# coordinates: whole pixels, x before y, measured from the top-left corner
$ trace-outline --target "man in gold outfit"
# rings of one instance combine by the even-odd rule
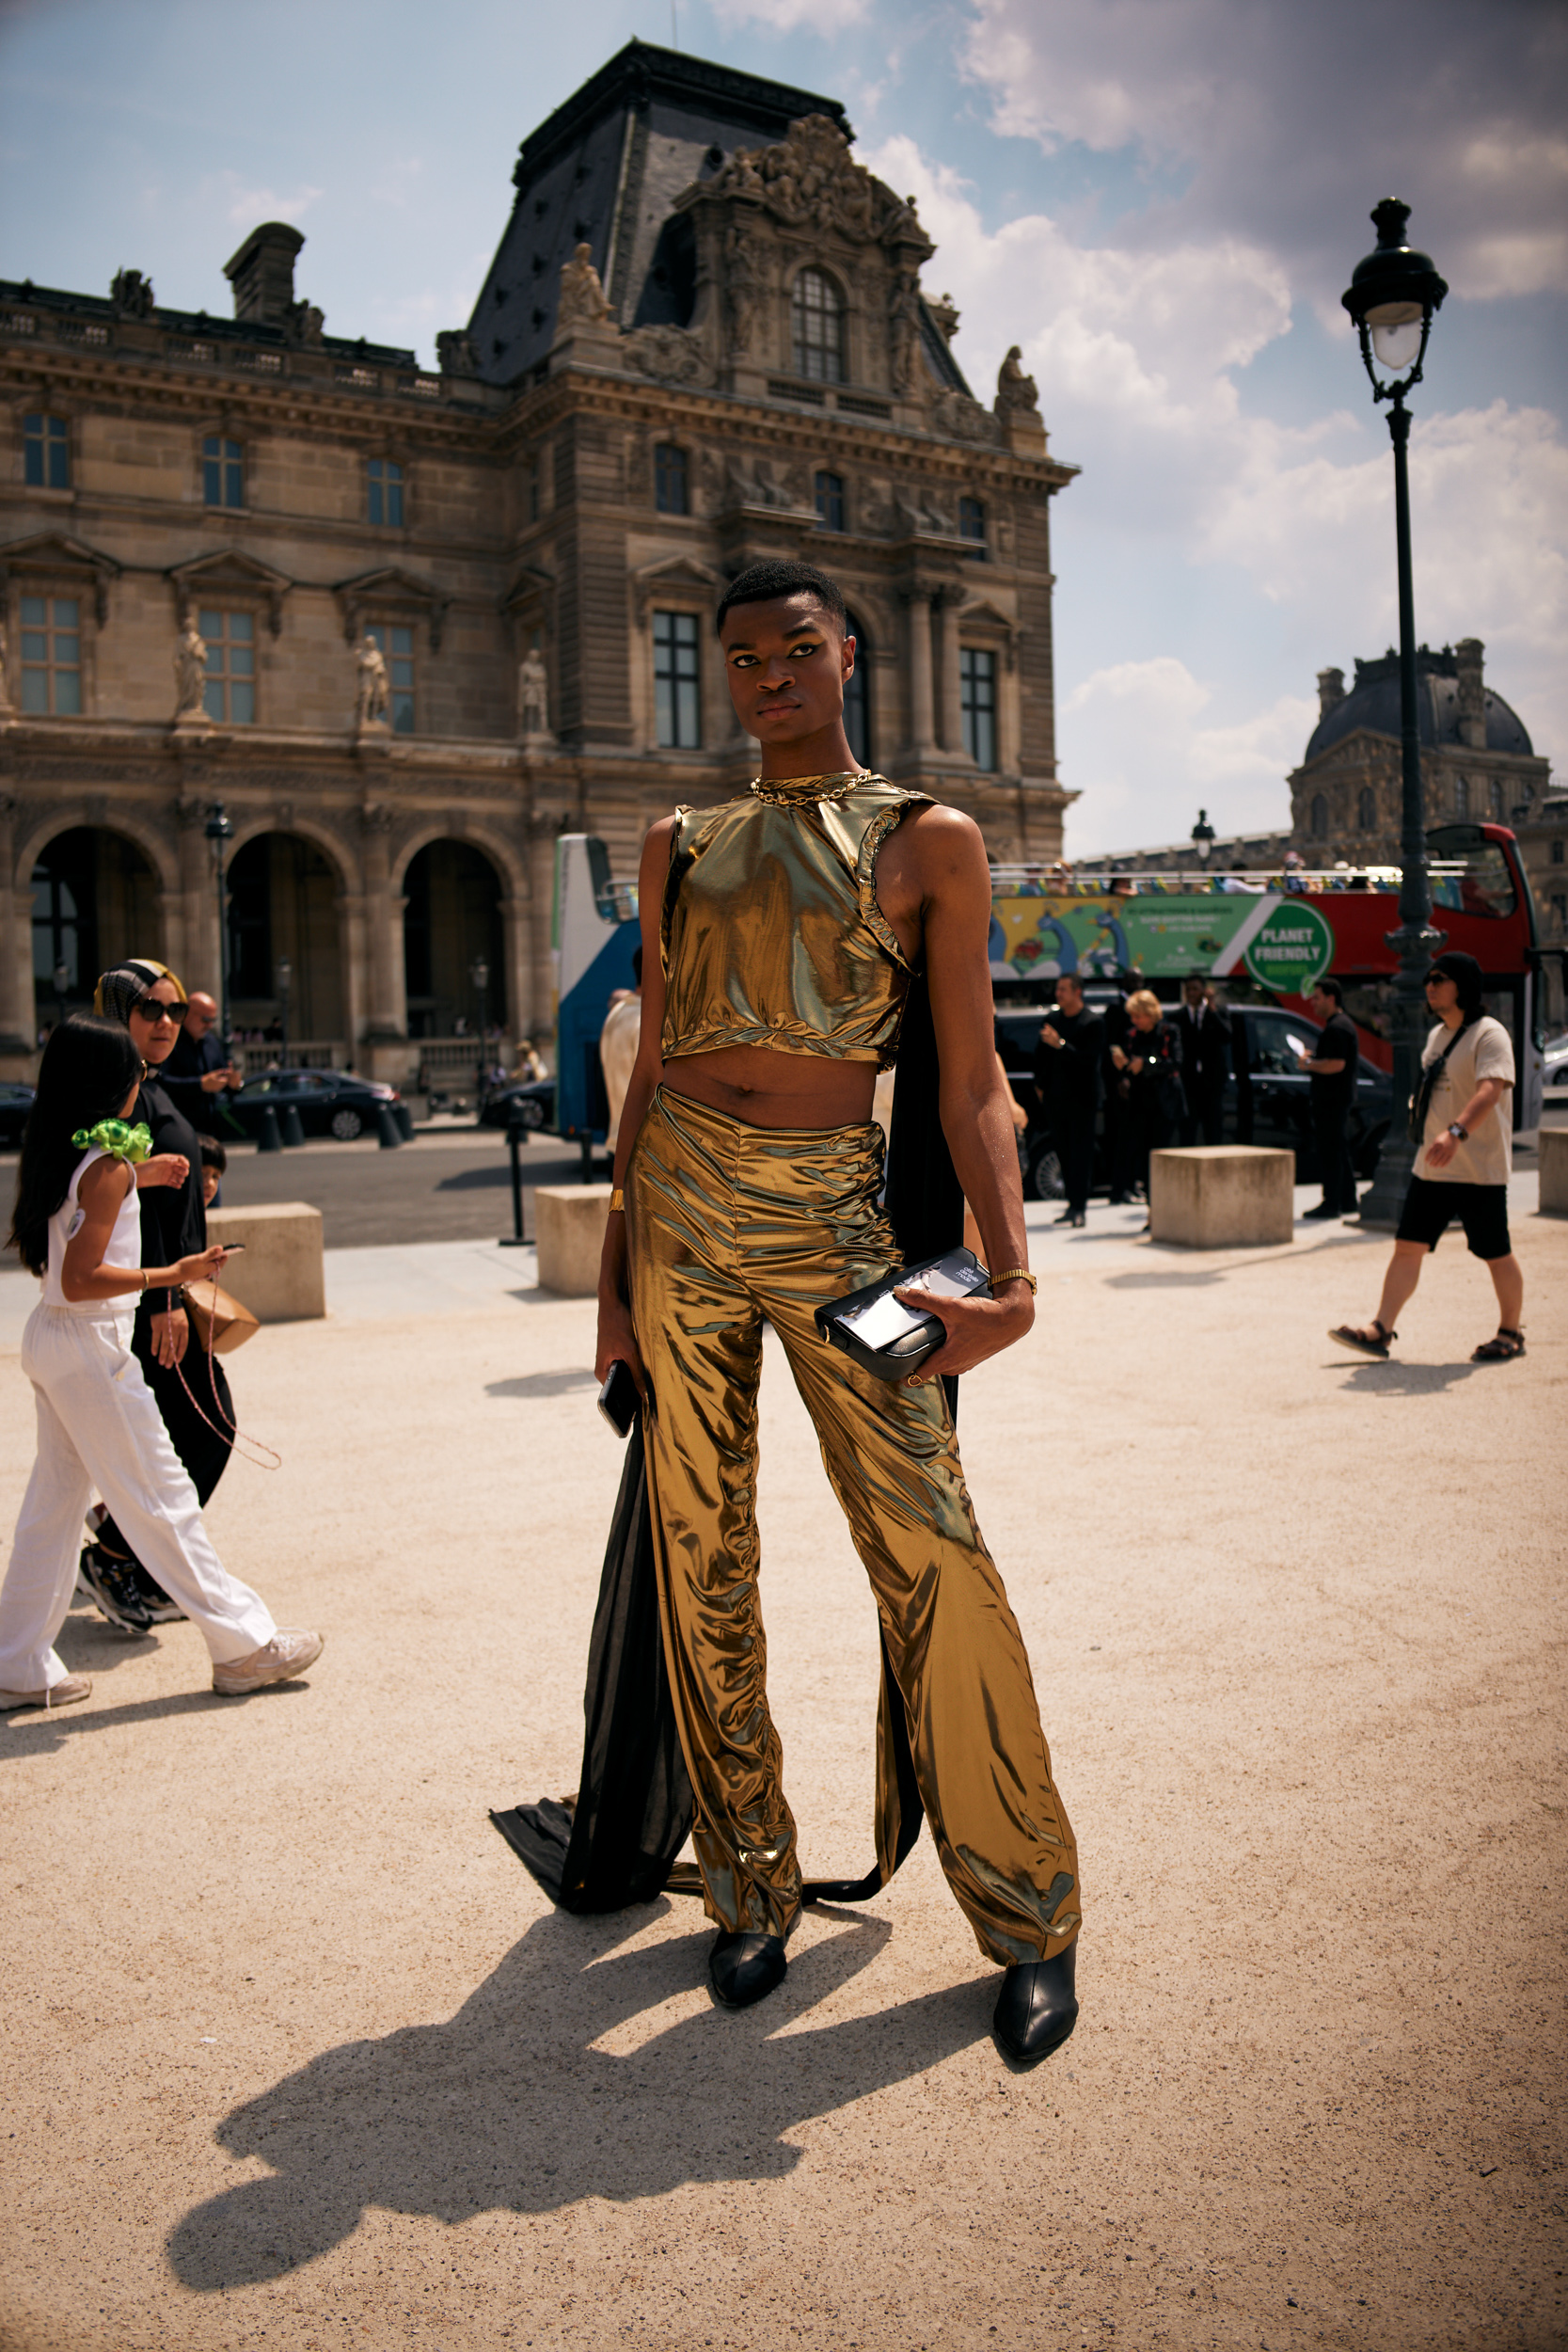
[[[744,2008],[779,1984],[802,1897],[795,1825],[782,1789],[780,1743],[767,1707],[754,1499],[762,1326],[770,1322],[784,1345],[873,1590],[919,1794],[949,1883],[984,1951],[1006,1969],[992,2025],[1006,2056],[1031,2064],[1064,2042],[1077,2017],[1073,1968],[1081,1913],[1076,1846],[1054,1785],[1023,1644],[973,1518],[943,1384],[1026,1336],[1035,1316],[1012,1115],[994,1050],[988,946],[991,886],[982,839],[970,818],[857,768],[843,725],[843,693],[856,657],[839,590],[808,565],[770,562],[743,572],[721,602],[717,624],[735,710],[761,748],[760,774],[741,798],[710,811],[680,810],[649,832],[640,866],[644,977],[640,1050],[623,1110],[599,1293],[598,1377],[624,1360],[643,1397],[648,1483],[664,1648],[677,1729],[696,1804],[693,1841],[715,1939],[708,1979],[720,2003]],[[816,1308],[884,1277],[902,1263],[879,1203],[883,1140],[870,1115],[878,1068],[894,1060],[911,977],[927,979],[940,1070],[941,1123],[993,1274],[990,1296],[918,1301],[941,1315],[946,1343],[901,1385],[879,1380],[819,1339]]]

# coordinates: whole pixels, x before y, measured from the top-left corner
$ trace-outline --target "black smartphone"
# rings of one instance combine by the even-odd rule
[[[224,1249],[227,1256],[243,1253],[247,1246],[243,1243],[225,1243],[220,1245]]]
[[[624,1361],[617,1359],[598,1394],[598,1409],[619,1437],[624,1439],[628,1437],[637,1416],[641,1402],[636,1385],[628,1367]]]

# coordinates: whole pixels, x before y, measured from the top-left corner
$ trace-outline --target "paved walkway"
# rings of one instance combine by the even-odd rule
[[[1531,1353],[1508,1368],[1467,1363],[1492,1319],[1486,1278],[1450,1239],[1430,1267],[1389,1366],[1341,1356],[1324,1326],[1372,1311],[1386,1237],[1308,1228],[1291,1248],[1201,1255],[1152,1248],[1115,1212],[1069,1236],[1032,1211],[1043,1312],[1030,1343],[966,1381],[961,1414],[970,1485],[1023,1626],[1085,1873],[1082,2026],[1059,2058],[1026,2077],[1004,2070],[985,2032],[994,1987],[924,1842],[878,1902],[807,1918],[783,1992],[740,2018],[708,2006],[697,1909],[673,1899],[608,1920],[558,1917],[487,1823],[485,1807],[576,1785],[583,1654],[620,1452],[592,1409],[592,1307],[531,1292],[530,1253],[463,1245],[333,1253],[327,1322],[265,1330],[233,1364],[243,1422],[284,1454],[277,1475],[235,1465],[210,1513],[220,1551],[288,1620],[324,1625],[329,1646],[307,1685],[220,1702],[188,1626],[133,1643],[75,1611],[61,1647],[97,1684],[87,1708],[0,1726],[9,1894],[1,1938],[8,2139],[0,2340],[14,2352],[230,2352],[230,2347],[1542,2347],[1562,2343],[1563,1588],[1567,1228],[1518,1201]],[[769,1351],[762,1497],[771,1682],[808,1867],[846,1872],[868,1862],[876,1625],[794,1392]],[[0,1359],[0,1518],[15,1513],[31,1452],[28,1398],[13,1359]]]

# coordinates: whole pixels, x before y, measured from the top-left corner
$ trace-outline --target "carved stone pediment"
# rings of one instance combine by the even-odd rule
[[[957,391],[945,390],[933,395],[929,406],[933,429],[946,437],[981,444],[998,445],[1003,437],[1000,420],[977,402]]]
[[[851,157],[848,139],[827,117],[814,115],[793,122],[784,139],[759,151],[736,150],[713,179],[702,184],[702,193],[746,199],[760,205],[788,228],[840,235],[853,243],[878,242],[914,247],[922,260],[934,250],[917,217],[912,199],[903,200]]]
[[[693,330],[659,324],[633,329],[621,337],[618,349],[624,363],[657,381],[696,387],[712,385],[716,373],[703,336]]]
[[[717,598],[721,583],[719,574],[694,557],[684,555],[658,560],[639,569],[632,577],[638,622],[644,626],[649,609],[661,596],[677,596],[712,605]]]
[[[0,545],[0,590],[13,575],[20,578],[29,573],[78,579],[85,587],[90,580],[97,622],[103,627],[107,618],[109,583],[123,568],[116,559],[66,533],[42,533]]]
[[[277,638],[280,633],[283,598],[293,584],[290,577],[238,548],[218,549],[182,564],[169,567],[167,576],[175,587],[179,623],[183,630],[195,608],[207,598],[218,599],[224,591],[253,598],[266,598],[270,633]]]
[[[431,651],[439,651],[443,623],[450,600],[435,582],[395,566],[388,566],[336,584],[334,590],[343,612],[345,640],[353,644],[359,639],[368,607],[411,610],[422,613],[427,623]]]

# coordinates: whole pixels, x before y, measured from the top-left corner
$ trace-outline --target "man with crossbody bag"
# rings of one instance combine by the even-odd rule
[[[1524,1354],[1522,1269],[1510,1248],[1506,1192],[1511,1169],[1511,1096],[1515,1075],[1512,1041],[1504,1025],[1481,1010],[1482,969],[1473,957],[1449,950],[1435,959],[1426,980],[1428,1003],[1437,1021],[1423,1053],[1421,1083],[1411,1112],[1418,1152],[1376,1316],[1370,1327],[1338,1326],[1328,1335],[1339,1343],[1371,1357],[1387,1358],[1397,1318],[1417,1289],[1422,1263],[1455,1216],[1460,1219],[1470,1253],[1487,1264],[1499,1303],[1499,1329],[1472,1352],[1472,1362],[1507,1361]]]

